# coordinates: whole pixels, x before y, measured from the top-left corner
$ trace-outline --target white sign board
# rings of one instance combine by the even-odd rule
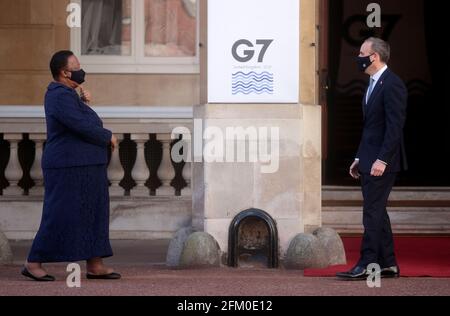
[[[299,103],[299,0],[208,0],[208,103]]]

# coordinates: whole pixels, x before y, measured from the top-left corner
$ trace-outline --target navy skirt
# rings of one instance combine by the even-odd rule
[[[73,262],[85,260],[96,257],[108,257],[113,255],[109,239],[109,198],[107,172],[107,165],[94,165],[55,169],[43,169],[45,192],[42,220],[28,257],[28,262]]]

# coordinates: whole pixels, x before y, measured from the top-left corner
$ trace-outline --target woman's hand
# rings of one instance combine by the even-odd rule
[[[80,96],[82,101],[88,104],[91,102],[92,98],[90,91],[86,90],[85,91],[81,85],[79,85],[81,94]]]
[[[113,134],[111,138],[111,150],[114,151],[118,146],[118,141],[115,135]]]

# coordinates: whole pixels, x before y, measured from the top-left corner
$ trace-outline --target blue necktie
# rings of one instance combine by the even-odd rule
[[[367,94],[366,102],[367,104],[369,100],[374,88],[375,84],[375,81],[372,77],[370,80],[370,83]]]

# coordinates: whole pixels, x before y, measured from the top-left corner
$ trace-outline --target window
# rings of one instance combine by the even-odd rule
[[[131,56],[131,51],[132,5],[132,0],[82,0],[82,7],[81,51],[82,55],[96,55]]]
[[[71,43],[72,49],[80,58],[84,68],[91,73],[199,73],[198,42],[198,0],[72,0],[81,5],[81,28],[72,28],[71,33]]]

